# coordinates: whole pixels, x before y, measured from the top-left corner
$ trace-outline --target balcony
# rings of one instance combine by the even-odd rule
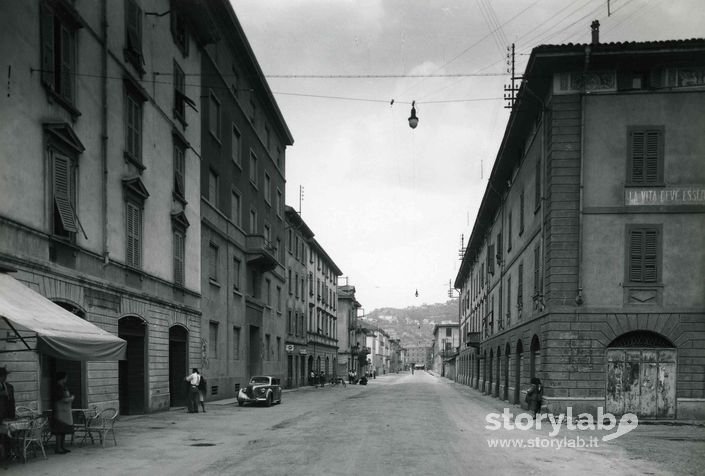
[[[261,235],[246,235],[246,252],[248,265],[256,266],[262,271],[270,271],[276,268],[278,264],[277,251],[273,245]]]
[[[481,333],[479,332],[468,332],[466,335],[466,346],[471,347],[479,347],[481,339]]]

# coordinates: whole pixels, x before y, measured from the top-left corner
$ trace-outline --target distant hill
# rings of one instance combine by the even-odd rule
[[[433,329],[436,323],[458,323],[458,300],[450,300],[445,303],[441,303],[419,306],[408,307],[403,309],[393,308],[379,308],[366,315],[365,319],[385,330],[393,337],[400,338],[403,347],[424,346],[430,346],[433,338]]]

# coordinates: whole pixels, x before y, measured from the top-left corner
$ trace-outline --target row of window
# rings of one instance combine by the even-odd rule
[[[627,239],[626,249],[625,284],[630,286],[651,285],[661,283],[661,259],[662,251],[661,234],[662,225],[628,225],[626,229]],[[524,300],[524,263],[518,263],[516,279],[516,297],[513,298],[512,274],[508,273],[505,290],[506,296],[506,310],[503,316],[499,312],[495,323],[495,304],[494,295],[490,295],[488,304],[487,296],[483,296],[473,308],[469,315],[469,321],[473,324],[472,329],[481,330],[483,335],[488,336],[509,326],[515,316],[514,309],[516,309],[516,318],[521,319]],[[538,301],[541,297],[540,243],[534,247],[534,293],[532,297],[536,308]],[[466,312],[470,309],[470,295],[466,293],[463,297],[463,306]]]
[[[265,360],[271,360],[282,361],[283,349],[281,337],[276,336],[276,343],[272,347],[272,339],[270,334],[265,334],[263,354]],[[212,359],[217,359],[221,357],[218,344],[219,338],[220,323],[212,321],[209,324],[209,338],[208,357]],[[241,328],[234,325],[232,337],[232,360],[238,360],[241,358]]]

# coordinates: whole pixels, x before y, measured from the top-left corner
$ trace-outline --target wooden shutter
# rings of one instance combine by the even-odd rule
[[[183,233],[176,231],[174,234],[174,280],[176,284],[183,285],[184,283],[184,264],[185,246]]]
[[[637,229],[630,232],[629,271],[629,281],[636,282],[653,283],[658,281],[658,271],[657,267],[658,259],[658,231],[654,229]]]
[[[139,207],[132,203],[128,202],[127,207],[127,265],[135,267],[140,267],[141,263],[141,211]]]
[[[54,16],[50,7],[43,1],[40,6],[40,24],[42,49],[41,50],[41,67],[42,71],[41,76],[42,82],[47,86],[53,89],[55,84],[54,77]]]
[[[69,102],[73,103],[73,86],[74,64],[74,49],[73,32],[62,25],[61,28],[61,64],[59,81],[60,91],[60,95]]]
[[[135,0],[127,0],[126,5],[126,24],[128,48],[141,56],[141,11]]]
[[[631,132],[631,164],[630,179],[633,184],[655,184],[661,182],[659,167],[661,155],[662,132],[658,130],[643,130]]]
[[[183,197],[185,196],[185,182],[184,173],[185,168],[184,157],[184,152],[180,145],[174,144],[174,159],[175,181],[175,187],[176,193]]]
[[[69,158],[61,155],[55,154],[53,158],[54,170],[53,176],[54,190],[54,202],[63,227],[65,231],[73,232],[77,232],[74,210],[71,203],[72,190],[71,169],[71,163]]]

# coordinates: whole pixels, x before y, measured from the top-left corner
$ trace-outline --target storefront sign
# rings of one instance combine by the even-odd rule
[[[296,346],[289,344],[285,346],[286,353],[287,352],[293,352]]]
[[[625,205],[630,206],[659,205],[705,205],[705,186],[674,186],[661,188],[654,187],[648,188],[629,188],[625,189]]]

